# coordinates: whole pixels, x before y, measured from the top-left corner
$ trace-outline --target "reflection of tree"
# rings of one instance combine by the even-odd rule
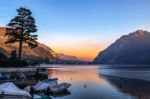
[[[104,78],[114,86],[122,92],[136,96],[138,99],[150,99],[150,82],[148,81],[134,79],[122,78],[115,77],[103,75]],[[102,76],[101,74],[100,76]]]

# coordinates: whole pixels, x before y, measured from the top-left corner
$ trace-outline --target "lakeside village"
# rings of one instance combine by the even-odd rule
[[[71,85],[70,83],[64,83],[58,84],[58,78],[48,78],[48,72],[46,68],[40,66],[38,62],[32,62],[32,65],[31,63],[26,61],[27,60],[22,60],[22,56],[21,58],[23,46],[24,44],[28,45],[29,48],[33,49],[37,47],[38,45],[37,39],[37,35],[35,34],[34,34],[37,30],[35,23],[35,20],[32,16],[32,14],[30,10],[22,7],[18,9],[17,10],[18,15],[13,18],[7,25],[6,31],[5,35],[7,39],[6,38],[5,44],[18,44],[18,51],[14,50],[10,52],[10,58],[6,58],[5,54],[0,53],[0,98],[5,99],[31,99],[46,99],[43,97],[48,97],[48,99],[50,99],[49,95],[59,95],[64,94]],[[35,95],[35,93],[38,94],[42,94],[42,96]]]

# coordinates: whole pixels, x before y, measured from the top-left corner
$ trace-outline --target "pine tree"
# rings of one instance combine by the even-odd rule
[[[6,42],[4,43],[8,44],[10,43],[14,43],[18,42],[19,44],[18,54],[18,58],[21,59],[22,49],[23,43],[29,44],[27,45],[31,48],[34,48],[38,46],[37,39],[37,35],[34,34],[37,30],[35,23],[35,19],[32,16],[32,12],[28,9],[22,7],[18,9],[17,8],[18,15],[16,16],[7,24],[8,28],[7,27],[5,36],[8,36],[8,38]]]

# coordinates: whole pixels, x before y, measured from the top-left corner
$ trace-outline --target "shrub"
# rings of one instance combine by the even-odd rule
[[[23,60],[0,60],[0,67],[23,67],[28,66],[27,62]]]

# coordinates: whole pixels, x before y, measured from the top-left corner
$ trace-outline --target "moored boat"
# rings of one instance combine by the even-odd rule
[[[24,99],[30,99],[31,97],[30,93],[26,92],[26,91],[21,89],[16,86],[11,82],[7,82],[0,85],[0,97],[1,95],[2,99],[6,99],[5,98],[7,99],[11,98],[9,99],[14,99],[11,97],[15,97],[15,99],[21,98]]]
[[[55,85],[57,85],[57,80],[59,79],[55,78],[52,78],[54,79],[48,79],[44,80],[41,82],[40,82],[33,86],[33,89],[36,91],[46,91],[48,87],[49,88]]]
[[[72,84],[66,83],[63,83],[55,85],[51,87],[50,86],[50,90],[52,93],[56,93],[64,91],[68,89],[71,85]]]
[[[33,86],[34,91],[38,92],[42,92],[45,91],[43,92],[47,91],[51,93],[56,93],[64,91],[68,89],[68,88],[72,85],[68,83],[64,83],[58,84],[57,81],[59,79],[56,78],[52,78],[54,79],[48,79],[44,80],[41,82],[40,82]]]

